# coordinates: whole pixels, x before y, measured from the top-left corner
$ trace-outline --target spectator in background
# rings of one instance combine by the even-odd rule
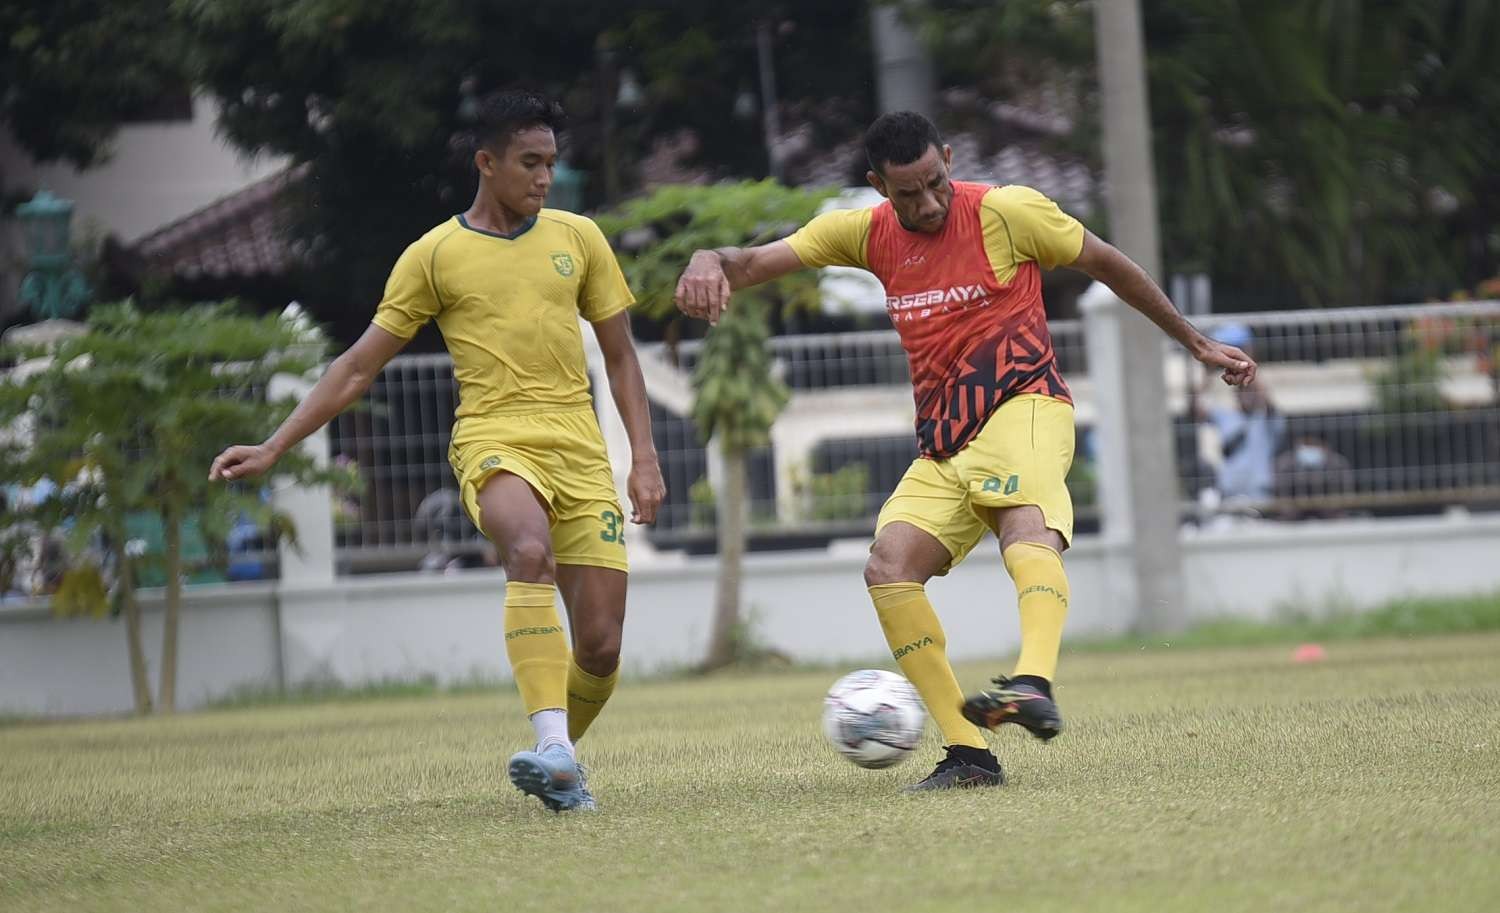
[[[1352,494],[1354,490],[1353,470],[1349,460],[1334,450],[1322,439],[1304,434],[1298,437],[1294,445],[1278,456],[1275,462],[1275,495],[1278,500],[1319,499],[1309,504],[1288,505],[1284,516],[1289,519],[1328,518],[1345,515],[1347,509],[1339,501],[1341,496]]]
[[[1285,430],[1285,420],[1276,410],[1263,381],[1257,379],[1231,392],[1233,405],[1203,404],[1202,399],[1197,399],[1199,418],[1216,432],[1220,457],[1216,467],[1214,488],[1222,502],[1232,506],[1269,500],[1274,493],[1276,456]],[[1252,333],[1247,326],[1231,323],[1218,328],[1210,335],[1215,341],[1244,350],[1254,358]]]

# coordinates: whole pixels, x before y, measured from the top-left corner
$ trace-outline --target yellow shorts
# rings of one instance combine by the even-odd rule
[[[1073,506],[1065,481],[1074,456],[1074,408],[1067,402],[1035,394],[1022,394],[1002,403],[971,443],[947,460],[919,458],[913,462],[878,515],[876,534],[890,522],[906,522],[936,537],[953,557],[943,573],[959,563],[991,528],[980,508],[1004,508],[1033,505],[1041,509],[1046,524],[1070,544],[1073,530]]]
[[[558,564],[589,565],[628,571],[624,538],[626,520],[620,504],[602,435],[591,405],[543,412],[460,419],[454,428],[449,457],[468,516],[482,530],[477,494],[488,479],[499,472],[509,472],[527,481],[547,506],[554,557]]]

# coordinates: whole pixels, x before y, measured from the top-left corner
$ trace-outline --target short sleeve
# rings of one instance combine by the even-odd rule
[[[635,300],[614,253],[603,234],[592,220],[583,219],[579,229],[580,243],[584,246],[583,254],[586,270],[578,301],[579,314],[590,323],[600,322],[628,309]]]
[[[431,246],[418,241],[408,247],[398,259],[389,276],[382,299],[372,320],[374,324],[403,339],[410,339],[442,309],[432,278]]]
[[[799,230],[785,239],[804,266],[810,268],[841,266],[868,269],[867,252],[871,218],[871,211],[867,208],[851,210],[831,210],[815,217]]]
[[[983,206],[1000,217],[1006,228],[1017,260],[1031,260],[1048,269],[1073,263],[1081,253],[1085,230],[1079,221],[1061,210],[1055,202],[1030,187],[1011,185],[992,189],[985,194]]]

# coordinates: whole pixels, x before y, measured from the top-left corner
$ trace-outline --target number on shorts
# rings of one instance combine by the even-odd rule
[[[624,542],[624,518],[620,513],[610,510],[606,510],[600,515],[606,527],[600,534],[600,538],[606,542],[613,543]]]
[[[1019,489],[1019,475],[1012,474],[1008,476],[1004,482],[1003,492],[1001,480],[997,477],[986,478],[982,486],[983,491],[994,492],[998,491],[1005,495],[1015,494]]]

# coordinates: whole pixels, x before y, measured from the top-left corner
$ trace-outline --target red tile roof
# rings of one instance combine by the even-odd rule
[[[302,256],[286,224],[288,208],[283,197],[307,172],[307,165],[298,165],[267,177],[149,234],[132,245],[134,252],[143,258],[151,272],[190,279],[281,274]]]

